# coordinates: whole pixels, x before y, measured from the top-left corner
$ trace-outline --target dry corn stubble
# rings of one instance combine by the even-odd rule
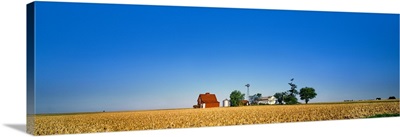
[[[360,103],[338,104],[319,104],[297,105],[276,105],[254,106],[238,107],[218,108],[196,109],[162,110],[142,111],[120,112],[112,112],[85,114],[63,115],[35,115],[34,135],[70,134],[79,133],[107,132],[116,131],[144,130],[157,129],[180,128],[215,126],[225,126],[234,125],[257,124],[310,121],[333,120],[345,119],[364,118],[368,116],[385,113],[400,113],[399,102],[381,102],[377,103]]]

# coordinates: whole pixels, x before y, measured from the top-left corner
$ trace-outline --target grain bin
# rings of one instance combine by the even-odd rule
[[[223,107],[229,107],[230,106],[229,101],[230,100],[226,99],[224,100],[223,101]]]

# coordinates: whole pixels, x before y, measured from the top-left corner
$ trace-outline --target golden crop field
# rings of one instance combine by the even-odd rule
[[[399,100],[392,102],[387,102],[383,101],[379,102],[326,104],[288,105],[274,105],[252,106],[237,107],[217,108],[195,109],[161,110],[141,111],[119,112],[108,112],[80,114],[35,115],[34,135],[70,134],[77,133],[109,132],[114,131],[146,130],[153,129],[184,128],[193,127],[216,126],[222,126],[252,124],[279,123],[288,122],[314,121],[331,120],[348,119],[363,118],[377,114],[390,113],[400,113]]]

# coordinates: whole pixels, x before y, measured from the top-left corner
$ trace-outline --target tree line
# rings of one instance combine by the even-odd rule
[[[293,80],[295,79],[291,79],[291,83],[288,83],[291,87],[290,91],[289,89],[288,91],[275,93],[274,96],[277,100],[278,104],[299,104],[298,100],[296,96],[299,95],[301,100],[305,100],[305,102],[307,105],[309,101],[317,96],[317,93],[316,93],[314,88],[310,87],[305,87],[300,89],[300,93],[296,88],[297,88],[297,85],[293,83]]]
[[[300,89],[300,91],[297,90],[297,85],[293,83],[294,78],[292,78],[290,83],[287,83],[291,86],[290,90],[288,90],[284,92],[278,92],[273,95],[277,100],[278,105],[279,104],[285,104],[289,105],[294,104],[299,104],[298,100],[297,95],[299,95],[301,100],[304,100],[306,104],[312,99],[314,99],[317,95],[317,94],[314,88],[310,87],[304,87]],[[239,90],[235,90],[231,92],[230,97],[231,106],[234,106],[245,105],[241,103],[243,99],[244,101],[245,95],[246,94],[242,94]],[[249,103],[253,103],[261,97],[261,93],[258,93],[250,97],[252,101]]]

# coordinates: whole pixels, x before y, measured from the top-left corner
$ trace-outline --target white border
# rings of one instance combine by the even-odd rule
[[[0,136],[31,136],[8,125],[20,126],[25,123],[26,104],[25,79],[26,74],[25,69],[26,46],[25,35],[26,27],[25,23],[26,13],[26,4],[32,1],[24,0],[1,0],[0,3],[0,64],[0,102],[1,106],[0,127]],[[126,136],[145,137],[168,136],[182,137],[193,136],[275,136],[279,137],[284,136],[305,136],[309,137],[332,136],[385,136],[396,135],[398,130],[399,117],[395,118],[386,118],[362,120],[346,120],[332,121],[276,124],[237,126],[181,129],[146,131],[117,132],[109,133],[87,134],[62,135],[65,136],[86,137],[93,136],[99,137],[112,136]],[[75,2],[104,3],[134,4],[157,5],[191,6],[210,7],[254,8],[263,9],[278,9],[301,10],[324,11],[358,12],[377,13],[391,13],[400,14],[400,5],[398,0],[200,0],[98,0],[52,0],[52,1]],[[307,135],[301,134],[307,131]]]

